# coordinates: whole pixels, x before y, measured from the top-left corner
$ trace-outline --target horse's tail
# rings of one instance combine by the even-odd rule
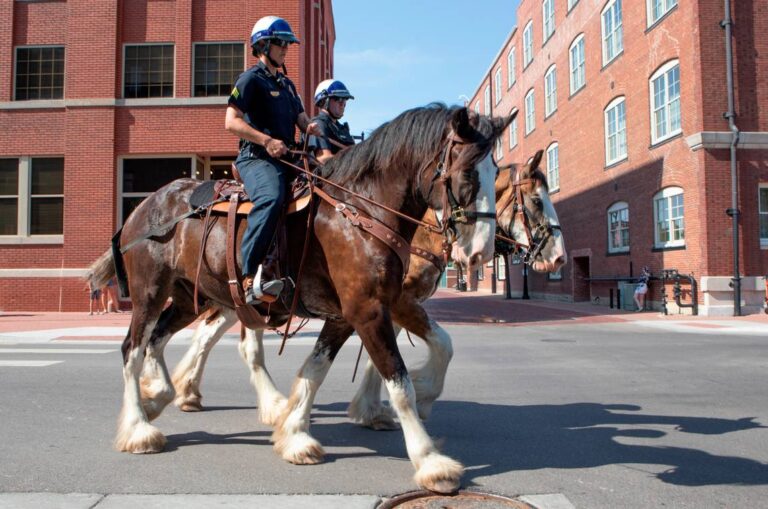
[[[122,227],[115,234],[112,239],[112,245],[111,250],[112,254],[114,274],[117,276],[117,279],[121,297],[126,298],[130,296],[129,291],[127,275],[121,249],[120,239],[122,231]]]
[[[93,289],[99,289],[104,287],[115,274],[114,265],[112,260],[113,256],[110,248],[105,253],[100,256],[88,269],[84,278],[89,281]]]

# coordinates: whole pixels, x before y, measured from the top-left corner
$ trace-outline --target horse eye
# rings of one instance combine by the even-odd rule
[[[543,203],[543,202],[540,197],[535,196],[531,198],[532,203],[537,207],[542,207]]]

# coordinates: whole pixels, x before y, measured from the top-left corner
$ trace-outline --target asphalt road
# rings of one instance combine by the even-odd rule
[[[467,465],[463,486],[511,496],[550,493],[564,494],[577,508],[720,507],[768,507],[768,394],[766,390],[768,335],[754,332],[722,334],[708,328],[680,330],[650,323],[587,323],[548,325],[529,326],[481,325],[446,326],[454,340],[455,354],[444,392],[427,424],[429,433],[444,440],[443,451]],[[231,337],[213,349],[202,386],[206,412],[184,414],[172,406],[155,422],[168,438],[167,451],[154,455],[129,455],[110,448],[123,391],[119,344],[112,341],[39,343],[28,337],[24,342],[0,341],[0,492],[118,493],[315,494],[362,494],[388,496],[415,489],[401,432],[377,432],[355,426],[345,417],[346,406],[356,387],[350,380],[359,341],[355,337],[344,347],[320,391],[314,407],[312,433],[327,449],[326,463],[315,466],[294,466],[283,462],[271,451],[269,429],[257,422],[256,399]],[[276,340],[267,341],[267,363],[278,387],[286,392],[299,365],[311,348],[311,334],[290,342],[283,356],[278,357]],[[167,347],[168,366],[174,366],[187,344],[176,339]],[[417,362],[426,348],[401,346],[409,362]],[[26,366],[2,365],[20,360],[28,361]]]

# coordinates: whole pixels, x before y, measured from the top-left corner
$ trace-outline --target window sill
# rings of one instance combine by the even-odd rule
[[[630,254],[630,251],[631,250],[627,249],[623,251],[609,251],[606,253],[606,257],[626,256]]]
[[[610,66],[615,62],[624,54],[624,50],[622,49],[618,54],[613,57],[613,59],[603,64],[602,68],[601,68],[600,72],[602,72]]]
[[[603,170],[607,170],[612,169],[618,166],[627,161],[628,161],[628,156],[625,156],[622,158],[606,164],[606,165]]]
[[[651,150],[659,147],[668,143],[669,142],[682,137],[683,135],[682,129],[679,131],[664,138],[651,143],[648,148]]]
[[[685,250],[686,248],[685,244],[681,245],[665,246],[658,246],[654,245],[651,252],[673,251],[678,250]]]
[[[543,42],[541,48],[543,49],[546,45],[552,38],[555,32],[555,30],[553,30],[547,37]]]
[[[567,12],[566,16],[570,15],[570,14],[578,4],[579,2],[578,0],[572,4],[567,10]]]
[[[507,91],[511,90],[514,86],[516,83],[516,78],[515,81],[514,81],[507,87]]]
[[[523,71],[524,71],[532,64],[533,60],[532,58],[529,62],[525,63],[523,67]]]
[[[555,109],[548,114],[545,114],[544,121],[546,121],[550,118],[558,111],[556,107]]]
[[[568,98],[569,101],[583,90],[585,89],[586,85],[586,83],[583,84],[582,84],[580,88],[579,88],[575,91],[571,92],[571,93]]]
[[[651,31],[665,20],[665,19],[678,9],[678,3],[646,28],[645,35]]]
[[[47,245],[64,244],[64,235],[37,235],[35,236],[0,236],[0,245]]]
[[[552,196],[550,195],[556,194],[560,192],[560,190],[559,186],[556,188],[548,190],[548,195]]]

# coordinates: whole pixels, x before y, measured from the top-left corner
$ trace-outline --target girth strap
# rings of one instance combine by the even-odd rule
[[[321,198],[330,204],[348,220],[354,226],[358,227],[382,241],[388,246],[397,254],[401,261],[403,269],[403,276],[407,273],[409,265],[410,252],[410,244],[401,236],[393,230],[374,219],[369,217],[357,210],[353,209],[346,204],[332,197],[316,186],[313,191]]]
[[[226,259],[228,275],[228,283],[237,316],[246,327],[253,329],[264,328],[268,322],[268,318],[263,316],[253,307],[246,304],[237,269],[236,257],[237,219],[237,209],[239,201],[239,193],[233,193],[230,198],[230,204],[227,219]]]

